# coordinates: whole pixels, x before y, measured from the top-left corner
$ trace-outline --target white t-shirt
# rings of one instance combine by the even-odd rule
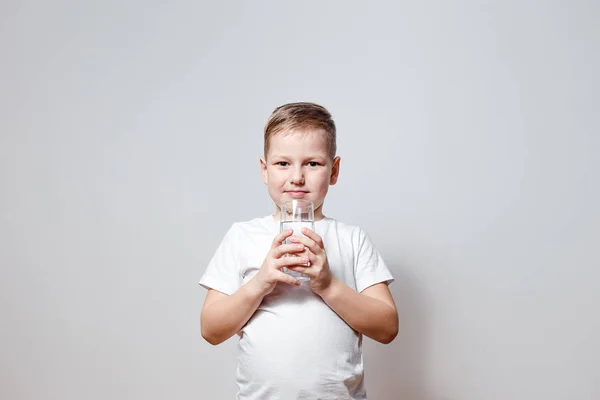
[[[352,399],[367,399],[363,378],[362,336],[348,325],[305,283],[297,288],[280,282],[263,301],[239,334],[237,379],[238,391],[237,398],[241,400]],[[252,278],[260,268],[279,230],[279,222],[270,216],[233,224],[217,249],[199,283],[203,286],[231,295]],[[394,280],[383,260],[363,230],[328,218],[315,222],[315,232],[322,237],[331,271],[336,278],[359,292],[372,285],[382,282],[390,283]]]

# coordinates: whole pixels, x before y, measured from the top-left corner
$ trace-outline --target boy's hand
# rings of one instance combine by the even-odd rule
[[[299,253],[304,251],[304,245],[291,243],[289,244],[282,244],[284,240],[293,234],[293,230],[289,229],[277,235],[273,241],[272,246],[265,259],[260,269],[251,281],[263,297],[272,292],[278,282],[283,282],[294,286],[298,286],[302,283],[293,277],[281,271],[283,267],[289,268],[301,264],[306,264],[309,260],[306,256],[292,257],[285,257],[285,253]]]
[[[294,236],[289,239],[293,243],[300,243],[307,247],[307,252],[302,254],[308,256],[309,265],[297,265],[293,267],[287,267],[291,270],[305,274],[310,277],[310,284],[311,288],[316,294],[321,295],[330,285],[333,279],[328,263],[327,255],[324,248],[323,242],[321,237],[313,231],[304,227],[301,232],[307,237],[298,236]]]

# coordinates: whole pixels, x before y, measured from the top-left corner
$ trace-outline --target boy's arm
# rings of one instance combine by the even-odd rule
[[[230,295],[211,289],[208,292],[201,313],[201,333],[204,339],[210,343],[216,345],[228,339],[240,330],[250,318],[258,307],[263,297],[252,286],[247,284],[242,286],[238,291]]]
[[[304,244],[307,249],[307,253],[310,263],[306,266],[297,266],[289,268],[294,271],[304,273],[310,276],[310,285],[313,291],[321,297],[347,324],[357,331],[379,342],[386,344],[391,342],[396,336],[398,332],[398,316],[396,307],[388,287],[386,283],[377,283],[365,289],[359,293],[334,277],[329,268],[327,257],[321,236],[310,230],[305,228],[302,231],[306,237],[294,236],[290,238],[291,242]]]
[[[230,295],[211,289],[207,294],[201,313],[200,321],[201,333],[204,339],[214,345],[221,343],[237,333],[248,321],[261,303],[262,299],[272,291],[278,282],[283,282],[295,286],[301,285],[298,280],[282,272],[281,268],[294,266],[308,261],[307,257],[283,257],[284,254],[302,252],[304,247],[297,244],[281,244],[286,239],[294,232],[290,229],[278,234],[275,238],[262,266],[255,276],[237,291]]]
[[[397,336],[399,323],[397,310],[393,298],[386,283],[378,283],[365,289],[360,294],[334,277],[329,286],[323,291],[318,293],[327,304],[350,326],[357,331],[381,343],[388,344]]]

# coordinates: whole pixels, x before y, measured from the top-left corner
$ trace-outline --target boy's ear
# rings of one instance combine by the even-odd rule
[[[264,157],[260,157],[261,173],[264,184],[268,184],[267,166],[266,161]]]
[[[338,179],[339,173],[340,164],[341,160],[339,156],[334,158],[332,165],[330,180],[330,185],[335,185]]]

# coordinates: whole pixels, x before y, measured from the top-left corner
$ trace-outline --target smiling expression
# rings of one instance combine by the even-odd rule
[[[267,186],[270,197],[276,205],[275,217],[279,219],[279,209],[278,204],[285,200],[294,199],[301,199],[313,201],[315,210],[315,221],[323,218],[322,207],[330,185],[334,185],[338,180],[340,157],[331,158],[327,140],[323,131],[309,130],[281,132],[271,136],[269,149],[266,158],[260,158],[262,177],[264,182]]]

